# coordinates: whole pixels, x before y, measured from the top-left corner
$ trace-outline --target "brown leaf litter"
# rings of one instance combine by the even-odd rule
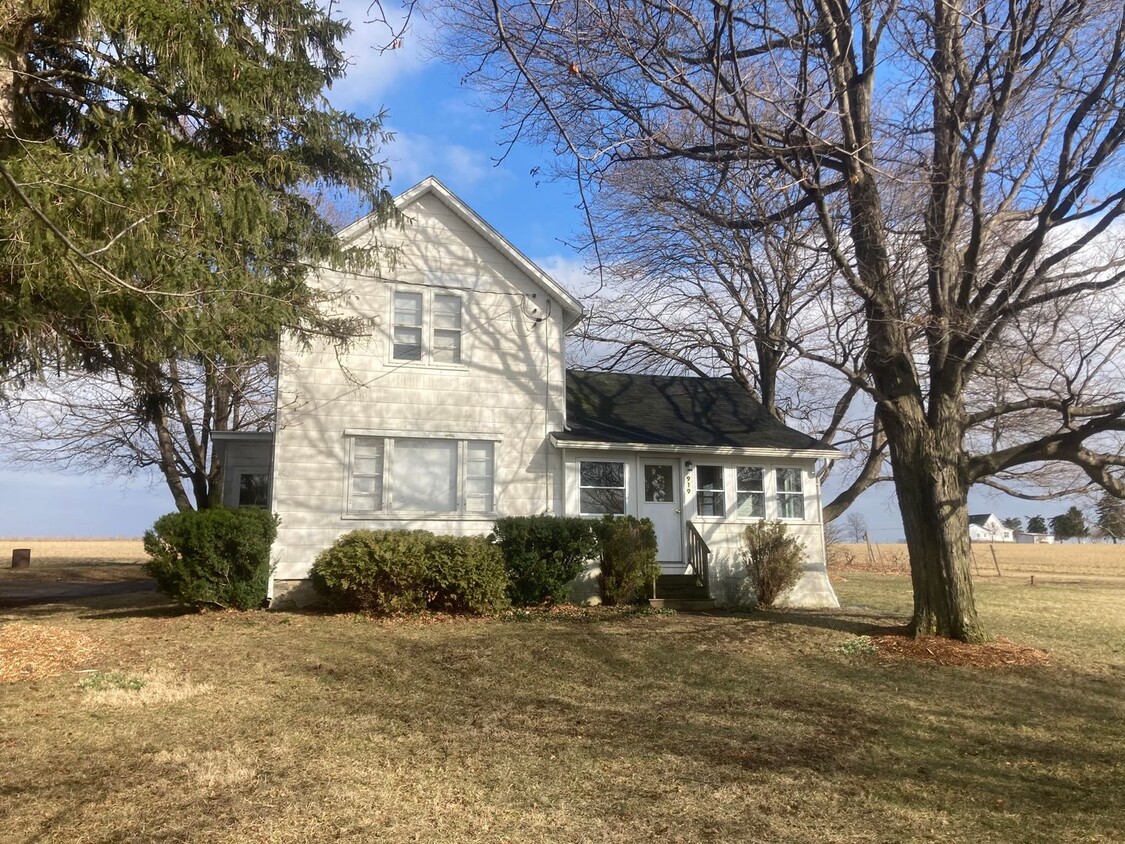
[[[925,637],[915,638],[899,635],[871,636],[871,641],[880,655],[895,658],[928,662],[948,666],[967,666],[983,668],[1021,667],[1043,665],[1048,662],[1048,654],[1041,650],[999,639],[980,644],[971,644],[938,637]]]
[[[60,627],[12,622],[0,626],[0,683],[10,683],[41,679],[62,674],[89,664],[101,651],[99,643],[88,635]]]

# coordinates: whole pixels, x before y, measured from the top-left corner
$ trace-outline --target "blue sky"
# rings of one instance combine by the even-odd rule
[[[459,70],[427,57],[423,46],[425,22],[414,22],[422,29],[409,34],[402,48],[380,55],[369,45],[385,42],[385,30],[363,22],[368,0],[338,4],[345,16],[352,15],[355,29],[346,47],[355,62],[346,80],[332,91],[333,104],[365,116],[387,110],[386,127],[397,135],[384,152],[393,172],[392,188],[398,193],[430,174],[438,177],[523,252],[573,291],[581,282],[582,258],[565,244],[583,224],[571,185],[546,182],[532,172],[550,162],[551,151],[528,146],[515,147],[499,166],[501,121],[487,112],[472,89],[461,86]],[[0,537],[138,536],[160,515],[173,509],[169,493],[157,477],[119,478],[0,468]],[[855,508],[868,522],[873,540],[896,541],[903,533],[886,484],[882,489],[868,492]],[[974,494],[972,510],[1006,515],[1049,514],[1066,508],[1016,502],[999,503]]]

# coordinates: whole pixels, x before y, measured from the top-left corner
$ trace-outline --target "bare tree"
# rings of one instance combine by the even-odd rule
[[[852,536],[852,541],[858,543],[863,541],[868,529],[866,521],[862,515],[858,513],[853,512],[848,514],[845,520],[846,525]]]
[[[1125,394],[1113,358],[1122,324],[1120,293],[1125,261],[1117,248],[1125,191],[1116,175],[1125,142],[1125,8],[1109,0],[984,0],[970,8],[960,1],[740,3],[585,0],[564,4],[467,0],[449,8],[442,31],[448,52],[461,57],[510,118],[511,137],[552,141],[567,157],[586,197],[631,162],[702,162],[737,169],[796,198],[765,217],[748,208],[745,229],[761,231],[778,218],[812,213],[818,223],[816,239],[862,307],[865,374],[837,361],[836,369],[871,396],[887,444],[911,562],[915,633],[981,640],[971,583],[967,496],[974,483],[1012,484],[1047,463],[1065,463],[1117,496],[1125,496],[1119,438],[1125,427]],[[1092,313],[1100,316],[1091,333],[1071,327]]]
[[[120,476],[155,470],[166,484],[179,511],[217,505],[222,484],[222,467],[213,453],[211,435],[214,431],[267,429],[272,424],[274,379],[266,363],[221,366],[210,359],[202,361],[174,361],[161,365],[139,363],[112,373],[55,376],[29,385],[5,405],[0,431],[8,462],[18,465],[52,465],[70,470]]]

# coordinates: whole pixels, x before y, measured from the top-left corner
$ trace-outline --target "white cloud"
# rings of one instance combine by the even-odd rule
[[[333,4],[333,18],[351,21],[352,32],[344,42],[343,48],[351,63],[346,77],[336,83],[328,94],[333,105],[363,115],[380,111],[389,90],[404,83],[409,77],[422,71],[428,61],[422,42],[429,27],[419,14],[414,14],[400,47],[380,52],[379,47],[387,44],[403,20],[403,12],[397,4],[390,2],[383,3],[389,25],[378,20],[378,10],[373,14],[368,11],[371,6],[370,0],[342,0]]]
[[[565,255],[558,253],[533,259],[535,263],[573,295],[580,299],[585,299],[599,292],[601,285],[596,271],[591,272],[583,259],[575,254]]]
[[[457,193],[461,194],[491,178],[499,176],[500,172],[493,167],[487,150],[470,148],[463,145],[446,141],[438,137],[396,132],[394,140],[384,148],[384,153],[391,168],[393,189],[397,191],[404,190],[429,175],[435,176]]]

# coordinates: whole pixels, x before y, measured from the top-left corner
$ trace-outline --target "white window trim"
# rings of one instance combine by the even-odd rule
[[[414,432],[377,432],[349,430],[343,434],[347,440],[341,519],[348,520],[401,519],[467,520],[494,520],[498,514],[497,467],[499,463],[500,438],[486,435],[429,434]],[[456,469],[457,481],[455,496],[456,509],[452,511],[398,510],[393,508],[394,439],[455,441],[457,445]],[[360,437],[381,439],[383,444],[383,459],[381,509],[355,512],[351,511],[351,497],[355,442]],[[468,441],[487,442],[492,446],[492,509],[488,511],[465,511],[466,498],[467,446]]]
[[[753,523],[769,519],[770,509],[769,479],[772,470],[769,465],[760,463],[755,464],[740,462],[731,465],[731,473],[734,484],[733,488],[734,496],[729,509],[731,520],[741,523]],[[738,473],[738,469],[757,469],[762,472],[762,490],[753,492],[762,496],[763,504],[763,516],[746,516],[739,514],[738,507]]]
[[[599,457],[580,457],[575,462],[576,492],[577,496],[576,507],[577,515],[587,518],[600,518],[605,514],[583,512],[581,504],[583,489],[621,489],[623,498],[623,506],[622,513],[613,515],[627,515],[631,512],[630,507],[631,497],[629,493],[632,471],[631,461],[625,458]],[[581,474],[582,466],[584,462],[597,463],[618,463],[622,465],[622,475],[623,479],[621,487],[583,487]]]
[[[469,369],[466,362],[469,358],[468,341],[469,333],[466,329],[467,299],[462,290],[445,287],[430,287],[419,285],[392,285],[390,289],[387,311],[386,358],[388,365],[399,367],[424,368],[434,370],[463,371]],[[422,347],[420,360],[399,359],[394,356],[395,311],[395,298],[398,293],[420,294],[422,298],[422,321],[421,325]],[[433,358],[434,338],[433,299],[441,294],[456,298],[460,301],[461,326],[460,331],[460,343],[461,361],[457,363],[449,362],[435,362]]]
[[[814,521],[810,516],[809,485],[806,471],[804,467],[790,464],[774,464],[769,469],[770,485],[773,494],[767,500],[767,514],[770,510],[769,502],[772,500],[774,515],[771,517],[782,522],[799,524]],[[777,470],[792,470],[797,472],[801,483],[802,517],[783,516],[781,512],[781,495],[787,495],[796,497],[797,493],[784,493],[780,491],[777,482]]]
[[[272,495],[272,478],[269,464],[264,461],[237,461],[223,467],[224,477],[224,489],[223,502],[225,506],[241,509],[244,507],[239,502],[241,482],[241,476],[245,474],[261,474],[266,476],[267,480],[266,495],[267,503],[262,507],[255,507],[247,504],[245,509],[263,509],[269,511],[271,507]],[[228,504],[227,497],[228,491],[233,500]]]
[[[704,460],[695,461],[690,470],[693,476],[693,499],[691,507],[691,519],[698,519],[707,522],[719,522],[731,520],[732,507],[731,486],[730,482],[733,478],[731,465],[725,461],[719,460],[708,461]],[[699,481],[698,470],[700,466],[715,467],[720,469],[720,476],[722,481],[723,511],[722,515],[704,515],[699,513],[700,495],[704,492],[713,492],[713,490],[702,490]]]

